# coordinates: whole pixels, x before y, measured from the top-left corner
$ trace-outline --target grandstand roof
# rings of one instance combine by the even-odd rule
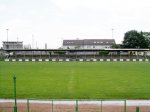
[[[150,49],[2,49],[5,51],[11,52],[12,51],[150,51]]]

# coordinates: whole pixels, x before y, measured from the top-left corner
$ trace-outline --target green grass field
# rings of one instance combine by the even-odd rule
[[[142,62],[102,62],[104,63],[98,62],[62,62],[54,63],[48,62],[50,63],[42,62],[44,63],[38,62],[0,62],[0,98],[13,98],[13,76],[16,75],[17,79],[17,98],[41,98],[46,99],[50,98],[61,99],[77,99],[75,98],[88,99],[108,98],[115,99],[150,99],[150,63]]]

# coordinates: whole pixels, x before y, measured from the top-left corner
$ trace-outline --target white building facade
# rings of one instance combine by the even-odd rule
[[[112,45],[115,44],[116,44],[114,39],[84,39],[82,40],[63,40],[63,47],[61,48],[66,49],[107,49],[112,48]]]
[[[3,41],[3,49],[23,49],[23,42],[15,41]]]

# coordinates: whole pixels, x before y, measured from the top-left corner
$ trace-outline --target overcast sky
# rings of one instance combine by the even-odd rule
[[[0,46],[2,46],[2,41],[7,41],[7,34],[6,29],[8,29],[8,41],[17,41],[17,39],[24,42],[24,44],[31,44],[35,48],[37,43],[38,48],[44,48],[46,42],[48,47],[49,48],[57,48],[61,46],[63,39],[105,39],[112,38],[112,29],[114,29],[113,33],[113,37],[117,43],[121,43],[123,41],[124,33],[127,31],[134,29],[140,31],[150,31],[150,0],[0,0]]]

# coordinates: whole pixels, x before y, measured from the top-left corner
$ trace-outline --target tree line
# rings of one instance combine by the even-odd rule
[[[150,48],[150,32],[141,32],[143,31],[139,32],[135,30],[131,30],[127,32],[126,32],[124,36],[124,40],[123,40],[122,44],[115,44],[111,47],[114,48],[139,48],[137,49],[144,48]]]

